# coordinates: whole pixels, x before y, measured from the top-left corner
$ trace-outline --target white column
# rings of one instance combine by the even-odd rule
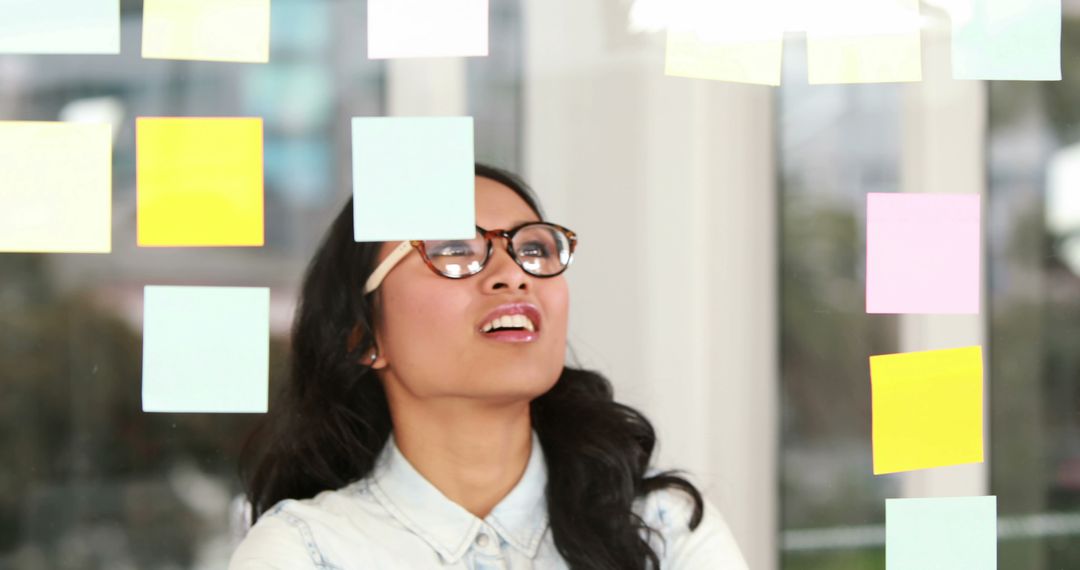
[[[387,116],[462,116],[468,113],[467,101],[466,64],[463,58],[411,58],[386,60],[387,70],[386,76]]]
[[[985,155],[987,106],[985,84],[978,81],[956,81],[951,78],[949,24],[943,13],[927,7],[925,13],[935,24],[923,34],[924,81],[907,85],[904,92],[902,191],[932,193],[970,193],[983,195],[983,231],[986,231]],[[988,364],[986,340],[988,316],[985,257],[983,250],[981,299],[983,306],[979,315],[904,315],[900,317],[900,351],[907,352],[984,345],[984,364]],[[902,494],[906,497],[927,497],[985,495],[988,491],[989,434],[989,371],[987,366],[984,387],[987,404],[984,410],[987,463],[965,465],[911,472],[901,475]]]
[[[614,382],[618,399],[643,411],[657,427],[660,444],[658,467],[686,468],[728,520],[752,569],[777,568],[777,432],[778,410],[775,175],[772,90],[663,76],[663,34],[628,34],[627,12],[616,10],[613,3],[547,0],[527,3],[525,176],[537,189],[551,218],[581,233],[581,250],[568,276],[571,286],[571,343],[586,367],[597,368]]]

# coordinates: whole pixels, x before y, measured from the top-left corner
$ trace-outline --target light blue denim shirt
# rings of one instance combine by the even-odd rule
[[[324,491],[311,499],[282,501],[263,515],[248,533],[231,559],[229,570],[300,569],[348,570],[428,569],[509,570],[552,570],[569,568],[552,541],[545,504],[546,465],[542,449],[534,431],[530,458],[521,480],[485,518],[480,519],[444,496],[403,457],[391,435],[370,476],[336,491]],[[635,502],[634,511],[659,532],[665,541],[653,540],[664,570],[746,570],[746,563],[719,512],[707,502],[702,523],[692,532],[687,525],[693,506],[689,497],[679,491],[659,491]]]

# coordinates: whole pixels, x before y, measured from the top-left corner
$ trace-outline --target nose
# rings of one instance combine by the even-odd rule
[[[532,277],[523,270],[513,259],[506,248],[507,242],[505,237],[495,237],[493,243],[494,254],[488,261],[482,273],[483,279],[483,287],[485,291],[496,291],[504,289],[525,291],[529,288]]]

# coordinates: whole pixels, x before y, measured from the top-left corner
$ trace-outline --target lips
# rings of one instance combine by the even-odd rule
[[[483,317],[476,326],[477,330],[482,333],[484,325],[502,316],[523,315],[531,320],[535,328],[535,333],[539,333],[542,327],[540,313],[538,309],[535,305],[528,303],[509,303],[498,306]],[[487,333],[492,335],[504,334],[504,332],[518,332],[516,331],[503,331],[501,332]]]

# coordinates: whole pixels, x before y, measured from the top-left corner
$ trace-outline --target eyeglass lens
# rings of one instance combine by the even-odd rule
[[[523,226],[514,235],[511,245],[520,266],[528,273],[543,277],[557,274],[565,268],[570,258],[570,240],[564,232],[553,226],[539,223]],[[449,277],[461,277],[478,273],[485,266],[488,249],[487,243],[478,229],[476,237],[470,240],[426,240],[423,245],[428,258],[438,271]]]

